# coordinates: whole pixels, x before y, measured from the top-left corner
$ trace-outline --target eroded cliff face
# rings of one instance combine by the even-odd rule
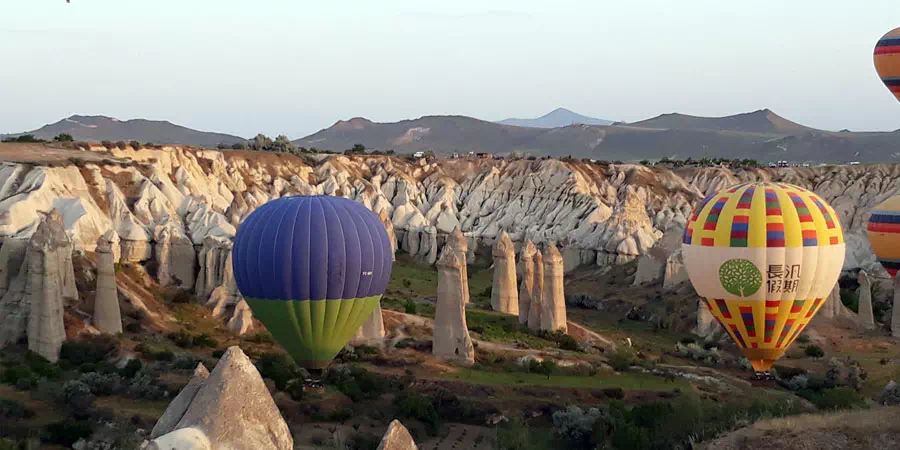
[[[845,269],[864,268],[876,278],[883,278],[865,238],[865,224],[872,207],[900,190],[900,165],[841,166],[736,171],[722,168],[680,169],[676,171],[632,165],[605,165],[548,159],[507,161],[452,159],[432,163],[380,156],[335,156],[308,158],[261,152],[200,150],[172,147],[159,150],[114,150],[104,162],[80,161],[75,150],[70,164],[51,167],[34,164],[1,163],[0,168],[0,238],[28,239],[37,227],[41,211],[60,210],[67,233],[76,251],[94,251],[98,238],[110,229],[118,234],[122,262],[145,262],[157,259],[167,283],[197,289],[203,297],[227,281],[223,263],[237,228],[250,211],[272,199],[289,195],[338,195],[353,199],[390,219],[399,248],[426,263],[434,263],[447,234],[460,227],[469,242],[470,257],[479,247],[491,246],[504,230],[519,249],[527,239],[537,243],[557,242],[568,266],[579,264],[606,265],[630,261],[648,252],[666,231],[683,225],[694,206],[707,194],[739,181],[768,180],[793,183],[817,192],[835,208],[847,233],[848,250]]]

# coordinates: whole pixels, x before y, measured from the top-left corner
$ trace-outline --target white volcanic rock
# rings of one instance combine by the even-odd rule
[[[529,308],[527,325],[530,330],[536,331],[541,329],[543,309],[544,273],[544,267],[542,253],[536,249],[533,255],[533,262],[534,270],[533,274],[532,291]]]
[[[201,363],[198,363],[191,378],[188,383],[169,404],[151,431],[150,438],[154,439],[158,437],[171,432],[181,420],[197,393],[209,375],[208,369]]]
[[[96,246],[97,259],[97,268],[96,291],[92,324],[98,329],[105,332],[114,334],[122,332],[122,321],[119,303],[115,271],[115,261],[114,252],[118,247],[118,237],[114,230],[110,230],[99,239]]]
[[[707,337],[716,334],[721,328],[721,326],[707,306],[705,301],[702,299],[698,299],[697,325],[696,334],[702,337]]]
[[[492,254],[494,265],[493,279],[491,295],[491,308],[496,311],[518,316],[519,310],[518,295],[516,277],[515,249],[512,242],[507,233],[501,232],[500,236],[495,243]]]
[[[61,215],[54,209],[44,217],[29,242],[27,263],[28,277],[28,293],[30,308],[28,319],[28,349],[55,363],[58,359],[61,346],[66,337],[63,319],[66,300],[73,301],[77,300],[77,294],[74,290],[74,274],[71,257],[72,247],[66,235]],[[71,282],[71,287],[66,286]]]
[[[463,269],[466,265],[465,256],[457,241],[445,246],[440,258],[437,263],[438,273],[437,301],[433,334],[433,352],[435,356],[468,365],[474,364],[474,347],[468,332],[466,321],[465,308],[468,298],[468,282]]]
[[[529,320],[529,313],[532,299],[535,295],[535,267],[534,258],[537,250],[534,244],[530,240],[525,243],[520,256],[521,266],[522,267],[520,289],[518,293],[518,315],[519,323],[523,325],[527,325]]]
[[[197,255],[192,243],[182,230],[169,223],[165,223],[155,227],[154,234],[154,258],[157,263],[157,279],[162,287],[179,286],[183,288],[189,288],[194,287]]]
[[[664,276],[663,288],[668,289],[672,289],[681,283],[688,282],[689,278],[682,254],[681,248],[680,248],[670,255],[666,261]]]
[[[236,283],[234,281],[231,259],[232,241],[219,237],[207,237],[203,242],[199,255],[199,270],[195,285],[195,294],[200,298],[209,298],[215,289],[221,286],[225,287],[224,297],[228,300],[237,300],[232,294],[237,293]],[[217,304],[218,300],[214,303],[211,298],[208,303]]]
[[[360,327],[352,341],[353,345],[370,344],[382,344],[386,334],[383,319],[382,310],[379,302],[364,324]]]
[[[410,433],[399,421],[395,419],[390,424],[376,450],[417,450],[417,447]]]
[[[228,329],[239,335],[243,335],[253,330],[252,312],[245,300],[241,299],[234,308],[233,314],[227,325]]]
[[[119,236],[121,248],[120,260],[124,262],[135,263],[149,260],[152,255],[152,249],[150,243],[151,237],[143,224],[138,221],[128,207],[125,196],[116,184],[112,180],[106,179],[106,185],[109,207],[109,213],[113,224],[113,228]]]
[[[542,296],[541,325],[541,330],[550,331],[567,331],[567,321],[564,288],[564,278],[563,260],[554,243],[550,242],[545,248],[546,255],[543,257],[544,279]]]
[[[240,450],[270,449],[277,450],[293,450],[293,440],[290,432],[276,405],[257,370],[240,348],[235,346],[228,349],[209,376],[202,381],[171,433],[160,436],[150,443],[161,449],[168,449],[165,444],[176,440],[170,435],[186,429],[194,429],[200,433],[191,432],[191,436],[205,443],[199,434],[208,438],[209,448]],[[182,408],[172,406],[172,415],[176,417]]]
[[[11,284],[22,268],[25,261],[26,252],[28,241],[25,239],[5,238],[0,245],[0,299],[4,296],[9,289]]]
[[[870,278],[865,271],[861,270],[858,275],[859,287],[858,295],[859,299],[858,314],[857,320],[859,328],[863,330],[871,330],[875,329],[874,315],[872,302]]]
[[[673,223],[670,229],[665,232],[662,238],[657,241],[651,249],[638,259],[638,265],[634,282],[635,286],[657,282],[661,279],[666,280],[678,279],[678,269],[673,267],[670,275],[666,278],[667,268],[670,257],[675,253],[680,251],[684,229],[683,225],[677,223]]]
[[[378,212],[379,218],[382,223],[385,227],[388,237],[391,243],[392,249],[392,260],[394,260],[396,256],[397,246],[397,239],[394,230],[393,224],[390,220],[388,213],[383,209]]]

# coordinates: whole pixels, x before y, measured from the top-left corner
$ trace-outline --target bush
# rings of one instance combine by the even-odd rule
[[[537,333],[538,337],[551,341],[557,344],[560,349],[574,351],[581,351],[581,348],[576,340],[561,330],[557,330],[552,332],[542,330]]]
[[[846,387],[834,387],[836,388],[827,389],[817,392],[808,391],[799,393],[800,395],[814,404],[817,408],[829,410],[852,409],[863,405],[864,401],[857,393],[854,389]]]
[[[68,420],[51,424],[46,427],[46,438],[49,443],[61,445],[67,448],[71,447],[74,443],[80,439],[87,439],[93,432],[93,424],[87,421],[75,421]]]
[[[440,424],[440,418],[437,413],[429,398],[423,395],[414,392],[404,391],[396,396],[393,403],[399,417],[416,419],[425,424],[430,435],[436,435]]]
[[[172,366],[174,369],[185,370],[191,370],[197,367],[201,360],[191,354],[182,354],[175,357]]]
[[[85,382],[78,380],[70,380],[63,385],[62,400],[65,405],[75,411],[85,411],[91,406],[95,398],[91,391],[91,388]]]
[[[274,343],[274,340],[271,334],[266,331],[263,331],[250,336],[244,339],[248,342],[257,343]]]
[[[516,417],[511,420],[498,425],[495,432],[495,448],[498,450],[535,450],[551,448],[547,443],[541,441],[540,437],[535,435],[525,422]]]
[[[805,375],[798,375],[791,378],[785,383],[785,387],[793,391],[800,391],[808,389],[809,383],[809,378]]]
[[[802,344],[805,344],[810,342],[810,339],[808,335],[804,333],[797,337],[796,341]]]
[[[173,361],[175,357],[174,353],[170,350],[158,348],[158,347],[144,343],[142,343],[135,347],[135,350],[143,355],[147,358],[156,361]]]
[[[21,365],[15,365],[15,366],[4,368],[2,374],[0,374],[0,379],[4,384],[15,385],[21,380],[29,380],[35,376],[28,367]]]
[[[418,310],[417,304],[415,300],[409,299],[404,304],[404,311],[406,314],[410,314],[415,315],[417,312],[417,308]]]
[[[893,406],[900,405],[900,385],[893,381],[890,381],[881,393],[879,397],[879,403],[889,406]]]
[[[70,363],[74,366],[79,366],[86,363],[92,363],[96,364],[102,362],[116,350],[118,346],[116,341],[112,338],[108,336],[99,336],[91,340],[67,341],[63,343],[60,352],[60,360],[66,361]]]
[[[537,373],[545,375],[549,379],[558,366],[554,361],[547,359],[540,362],[536,360],[530,360],[528,364],[527,370],[532,373]]]
[[[347,448],[350,450],[375,450],[379,447],[382,437],[371,433],[354,433],[350,438],[347,444]]]
[[[141,148],[141,143],[135,140],[131,140],[129,143],[129,144],[133,149],[137,150]]]
[[[279,353],[265,353],[259,359],[256,365],[261,375],[274,381],[278,390],[285,391],[288,381],[296,378],[300,378],[301,374],[299,370],[291,357],[285,354]]]
[[[149,374],[140,374],[133,379],[126,392],[127,397],[135,399],[156,400],[160,400],[166,397],[166,390],[157,385]]]
[[[126,142],[122,141],[117,141],[115,144],[116,147],[122,150],[126,149],[127,147],[127,146]]]
[[[143,367],[143,363],[138,359],[131,359],[120,371],[120,375],[124,378],[133,378]]]
[[[103,374],[95,372],[89,372],[81,375],[78,380],[88,386],[91,394],[98,396],[107,396],[112,395],[118,392],[122,386],[122,378],[117,374]]]
[[[573,448],[580,449],[591,449],[596,447],[593,437],[594,433],[595,423],[603,417],[604,422],[609,420],[608,416],[604,412],[597,408],[591,408],[585,411],[576,406],[571,406],[566,409],[554,412],[552,417],[553,423],[553,432],[555,437]]]
[[[224,355],[225,351],[220,349],[212,352],[212,357],[215,358],[219,359],[220,358]]]
[[[624,348],[619,348],[607,358],[609,363],[617,372],[627,371],[631,366],[635,364],[635,356],[633,352]]]
[[[35,416],[35,412],[19,402],[12,400],[4,399],[0,399],[0,418],[5,419],[5,421],[11,421],[21,419],[29,419]]]
[[[101,145],[107,149],[110,150],[115,147],[115,146],[112,141],[107,140],[103,140],[102,142],[101,140]]]
[[[822,348],[815,344],[811,344],[806,347],[804,351],[807,356],[814,358],[821,358],[825,356],[825,353]]]
[[[357,401],[376,398],[383,394],[392,390],[392,383],[386,378],[380,375],[370,372],[363,368],[347,366],[339,366],[327,371],[323,380],[327,384],[332,385],[338,390],[355,402]]]
[[[71,134],[65,133],[61,133],[59,134],[53,138],[54,141],[59,142],[73,142],[74,140],[73,136]]]
[[[304,390],[305,380],[298,378],[290,380],[286,383],[285,393],[286,391],[292,399],[296,401],[302,401],[304,394]]]

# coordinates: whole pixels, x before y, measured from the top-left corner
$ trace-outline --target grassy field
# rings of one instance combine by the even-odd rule
[[[648,375],[623,373],[619,374],[605,373],[592,376],[562,375],[551,375],[549,378],[541,374],[518,372],[501,372],[485,371],[474,369],[463,369],[458,372],[445,374],[442,378],[475,384],[488,385],[519,386],[535,386],[557,388],[590,388],[594,389],[613,388],[648,390],[670,390],[677,388],[684,390],[690,389],[690,384],[683,380],[666,381],[662,378]]]
[[[403,301],[413,299],[435,299],[437,295],[437,272],[434,267],[416,263],[407,254],[398,254],[392,270],[392,276],[385,293],[386,298],[395,299]],[[492,272],[488,269],[469,266],[469,279],[470,301],[477,303],[482,303],[489,300],[492,281]]]

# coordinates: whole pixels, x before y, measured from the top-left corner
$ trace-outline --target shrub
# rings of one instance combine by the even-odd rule
[[[175,357],[174,353],[170,350],[164,349],[145,343],[142,343],[135,347],[135,350],[149,359],[156,361],[173,361]]]
[[[415,300],[409,299],[404,304],[404,312],[407,314],[416,314],[418,309],[417,304]]]
[[[279,353],[265,353],[259,359],[256,365],[261,375],[274,381],[278,390],[285,391],[288,381],[295,378],[300,378],[301,374],[291,357],[285,354]]]
[[[304,394],[304,384],[305,384],[303,379],[296,378],[296,379],[289,380],[286,384],[285,392],[287,392],[293,400],[298,401],[302,401]]]
[[[375,450],[379,447],[382,437],[371,433],[354,433],[349,439],[346,447],[350,450]]]
[[[12,400],[4,399],[0,399],[0,418],[10,421],[20,419],[29,419],[35,416],[35,412],[19,402]]]
[[[806,390],[809,385],[809,378],[805,375],[798,375],[789,379],[785,384],[788,389],[794,391],[799,391]]]
[[[212,357],[217,359],[222,357],[224,355],[225,351],[223,350],[216,350],[212,352]]]
[[[807,356],[814,358],[821,358],[825,356],[825,354],[821,347],[815,344],[811,344],[806,347],[804,351]]]
[[[35,377],[29,367],[21,365],[15,365],[10,367],[4,368],[2,374],[0,374],[0,379],[3,383],[13,385],[15,386],[21,379],[28,380]]]
[[[158,400],[165,398],[167,394],[165,390],[159,386],[157,386],[151,376],[147,374],[140,374],[133,379],[126,392],[127,397],[135,399]]]
[[[126,142],[122,141],[117,141],[115,144],[116,147],[122,150],[126,149],[127,147],[127,146]]]
[[[846,387],[834,387],[836,388],[827,389],[817,392],[806,391],[799,394],[808,400],[820,409],[834,410],[855,408],[864,404],[863,400],[854,389]]]
[[[101,145],[109,150],[111,150],[115,146],[112,141],[107,140],[103,140],[102,142],[101,140]]]
[[[245,340],[249,342],[258,343],[274,343],[274,339],[270,333],[266,331],[261,332],[257,333],[246,338]]]
[[[17,390],[25,391],[29,391],[37,387],[38,383],[38,378],[34,376],[29,376],[31,377],[26,377],[20,378],[16,381],[15,386]]]
[[[61,133],[59,134],[53,138],[54,141],[59,142],[73,142],[74,140],[73,136],[71,134],[65,133]]]
[[[113,352],[118,348],[117,343],[112,337],[106,336],[99,336],[91,340],[67,341],[63,343],[60,352],[60,359],[68,362],[75,366],[79,366],[86,363],[99,363],[104,361]]]
[[[536,360],[530,360],[527,368],[529,372],[543,374],[549,379],[558,366],[554,361],[548,359],[539,362]]]
[[[95,398],[91,391],[91,388],[85,382],[78,380],[69,380],[63,386],[62,399],[64,404],[75,411],[86,411],[91,405]]]
[[[879,396],[879,403],[889,406],[893,406],[900,405],[900,385],[893,381],[890,381],[886,386]]]
[[[423,395],[414,392],[404,391],[396,396],[393,403],[399,417],[410,418],[418,420],[425,424],[430,435],[436,435],[440,424],[440,418],[437,413],[429,398]]]
[[[329,370],[326,374],[323,381],[328,384],[333,386],[345,395],[355,402],[366,399],[373,399],[378,397],[383,394],[392,390],[392,385],[388,379],[380,375],[368,371],[362,368],[347,366],[339,366]]]
[[[633,365],[635,364],[635,357],[634,353],[627,349],[623,348],[619,348],[608,357],[608,361],[614,370],[621,372],[626,371]]]
[[[696,342],[696,340],[692,337],[687,337],[680,339],[679,343],[687,345],[688,344],[692,344]]]
[[[87,421],[77,421],[68,420],[51,424],[46,427],[46,437],[48,442],[55,444],[61,445],[67,448],[71,447],[74,443],[80,439],[87,439],[93,432],[93,424]]]
[[[542,330],[537,333],[538,337],[551,341],[557,344],[561,350],[581,351],[581,348],[576,340],[561,330],[550,332]]]
[[[543,443],[539,437],[535,435],[525,422],[516,417],[509,421],[499,424],[495,431],[495,448],[498,450],[537,450],[551,447]]]
[[[137,150],[141,148],[141,143],[135,140],[131,140],[129,143],[129,144],[133,149]]]
[[[134,377],[143,367],[143,363],[138,359],[131,359],[120,371],[120,375],[125,378],[129,379]]]
[[[107,396],[112,395],[118,392],[122,385],[122,378],[117,374],[103,374],[95,372],[89,372],[81,375],[78,380],[88,386],[91,394],[98,396]]]
[[[809,336],[804,333],[797,337],[796,341],[802,344],[805,344],[810,342],[810,340]]]
[[[595,447],[593,440],[595,423],[604,416],[604,412],[597,408],[591,408],[585,411],[576,406],[571,406],[566,409],[554,412],[552,417],[553,423],[553,432],[555,437],[573,448],[582,449],[590,449]],[[608,414],[603,419],[608,421]]]
[[[185,370],[190,370],[196,368],[198,363],[202,362],[200,359],[190,354],[179,354],[174,360],[172,366],[174,369]]]

